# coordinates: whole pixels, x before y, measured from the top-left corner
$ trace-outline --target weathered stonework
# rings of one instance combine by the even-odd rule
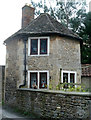
[[[5,79],[6,77],[5,92],[5,101],[6,103],[9,102],[7,103],[12,104],[15,98],[16,94],[17,85],[17,81],[19,81],[19,73],[18,75],[19,70],[19,66],[17,64],[18,57],[17,54],[18,48],[17,43],[17,39],[13,39],[13,42],[12,40],[8,42],[7,46],[6,47],[6,53],[7,51],[6,56],[6,72]]]
[[[26,81],[27,79],[26,86],[24,87],[28,87],[28,70],[49,70],[49,84],[51,84],[54,89],[56,89],[55,88],[61,80],[60,71],[61,73],[60,69],[65,70],[72,71],[76,71],[77,73],[77,82],[80,83],[81,81],[81,73],[80,68],[81,70],[80,57],[80,42],[76,40],[71,39],[64,37],[54,36],[50,36],[50,49],[49,56],[28,56],[28,42],[27,40],[26,49],[26,56],[27,61],[26,65],[27,69],[27,74]],[[12,94],[15,94],[16,89],[19,88],[19,85],[23,84],[24,80],[24,43],[23,39],[18,38],[14,38],[14,39],[8,42],[7,45],[6,50],[7,48],[6,65],[6,98],[14,100],[9,97],[11,96],[13,98]]]
[[[71,120],[70,119],[74,120],[73,119],[77,120],[80,119],[89,120],[90,116],[91,104],[91,94],[85,93],[70,93],[58,91],[55,91],[39,90],[23,89],[25,88],[21,89],[18,89],[17,91],[16,102],[17,100],[16,104],[11,105],[11,106],[16,107],[21,110],[23,110],[31,113],[32,111],[37,117],[37,113],[40,117],[45,118],[58,118],[63,120],[67,119]]]
[[[91,93],[91,76],[83,76],[81,77],[81,81],[82,85],[86,88],[84,89],[89,89]]]
[[[5,88],[5,66],[3,65],[4,66],[0,65],[0,104],[3,99],[4,101],[4,94],[5,90],[4,92]]]
[[[28,56],[27,59],[28,70],[49,70],[49,76],[51,76],[50,82],[53,86],[54,89],[61,79],[60,72],[61,72],[60,69],[70,71],[76,71],[77,73],[77,82],[80,83],[81,83],[81,71],[80,54],[80,45],[79,41],[74,40],[63,37],[53,36],[55,37],[51,36],[50,39],[50,52],[49,56]]]

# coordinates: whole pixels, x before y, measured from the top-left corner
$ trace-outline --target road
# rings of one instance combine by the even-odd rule
[[[10,108],[3,108],[3,110],[0,106],[0,120],[39,120],[34,116],[32,115],[28,117],[25,116],[20,114],[21,113],[13,112],[15,111]]]

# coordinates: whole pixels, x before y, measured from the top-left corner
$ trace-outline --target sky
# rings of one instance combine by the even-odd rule
[[[0,65],[5,65],[6,53],[6,49],[5,45],[3,45],[4,40],[6,39],[21,28],[21,24],[22,12],[22,8],[26,3],[31,4],[30,1],[31,0],[1,0],[0,3],[0,19],[1,17],[0,22]],[[88,3],[90,0],[87,0]],[[37,1],[39,0],[35,0],[35,2]]]

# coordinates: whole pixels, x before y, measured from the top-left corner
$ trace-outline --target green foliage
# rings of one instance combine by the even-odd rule
[[[2,100],[2,105],[4,105],[4,100]]]
[[[49,84],[49,90],[53,90],[53,88],[51,84]]]
[[[44,12],[45,13],[49,13],[50,15],[58,20],[64,24],[68,27],[71,26],[69,27],[73,26],[69,24],[73,22],[71,19],[72,17],[73,19],[77,12],[77,16],[78,16],[80,17],[82,13],[83,10],[85,10],[85,7],[83,6],[86,6],[85,3],[81,2],[83,3],[79,2],[72,2],[71,0],[67,0],[67,2],[52,0],[48,1],[46,0],[43,1],[41,0],[35,3],[34,0],[31,0],[31,4],[32,4],[34,8],[35,6],[35,14],[38,15]],[[55,5],[55,7],[51,4],[54,3]],[[48,3],[49,2],[49,5]]]
[[[78,92],[88,92],[89,90],[90,89],[85,89],[85,85],[81,85],[74,83],[61,83],[60,85],[60,83],[56,86],[56,90],[59,90],[73,92],[71,91]],[[65,84],[67,87],[65,89]],[[77,85],[77,87],[74,86]]]
[[[83,54],[81,54],[82,62],[83,63],[87,64],[85,63],[91,64],[91,31],[90,33],[91,29],[91,12],[90,12],[86,14],[85,18],[83,24],[84,22],[84,28],[81,30],[79,35],[83,38],[83,44],[81,49],[81,53]]]
[[[56,87],[56,90],[60,90],[60,85],[59,83]]]
[[[14,107],[14,112],[19,113],[23,115],[28,116],[30,115],[30,112],[22,110],[21,110],[16,107],[15,109]]]

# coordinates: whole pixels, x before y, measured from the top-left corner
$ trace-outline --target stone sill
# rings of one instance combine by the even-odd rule
[[[24,91],[37,92],[47,93],[60,94],[68,95],[81,96],[86,96],[90,97],[91,96],[91,92],[68,92],[67,90],[67,92],[59,90],[54,90],[40,89],[36,89],[24,88],[20,88],[16,90],[20,91]]]

